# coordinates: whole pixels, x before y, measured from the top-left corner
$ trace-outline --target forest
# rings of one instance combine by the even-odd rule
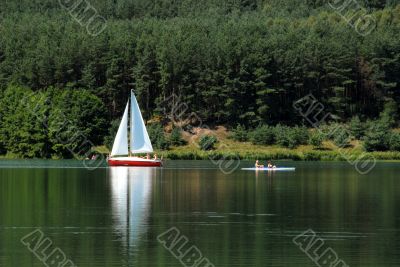
[[[57,114],[61,112],[74,127],[90,138],[94,145],[102,145],[109,136],[109,128],[119,120],[131,89],[135,91],[146,122],[159,118],[165,122],[163,104],[172,94],[176,96],[207,125],[223,125],[232,129],[240,125],[249,130],[266,125],[309,126],[293,108],[293,102],[310,93],[323,104],[326,110],[334,115],[337,122],[347,123],[357,118],[363,122],[379,119],[387,106],[392,106],[395,111],[400,102],[400,0],[361,0],[357,2],[376,22],[375,28],[367,35],[361,35],[328,3],[336,1],[311,0],[300,1],[290,0],[181,0],[90,0],[90,4],[105,20],[105,30],[96,36],[90,35],[57,0],[8,0],[0,6],[0,154],[11,154],[27,157],[68,157],[68,150],[57,135]],[[27,111],[26,98],[33,102],[43,95],[47,97],[34,112]],[[397,117],[390,127],[397,128]]]

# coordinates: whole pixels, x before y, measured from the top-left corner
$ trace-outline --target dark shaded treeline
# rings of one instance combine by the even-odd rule
[[[59,88],[61,96],[64,91],[84,91],[99,98],[104,105],[105,117],[109,123],[121,115],[130,89],[134,89],[147,120],[160,114],[160,104],[172,94],[179,95],[192,111],[196,112],[203,121],[210,125],[217,124],[255,126],[259,124],[297,124],[303,122],[292,108],[293,101],[311,93],[325,105],[327,112],[332,112],[345,122],[357,114],[363,119],[377,117],[389,100],[399,104],[400,40],[398,36],[400,25],[400,6],[395,6],[399,1],[360,1],[377,21],[377,29],[363,38],[323,1],[306,1],[301,3],[291,0],[280,1],[276,0],[176,1],[94,1],[90,2],[107,21],[107,29],[96,37],[91,36],[55,1],[7,1],[1,9],[0,32],[0,87],[3,92],[8,86],[28,88],[34,91]],[[101,140],[105,132],[101,129],[94,139]]]
[[[326,0],[307,0],[303,1],[293,0],[182,0],[178,1],[174,0],[92,0],[88,2],[97,9],[104,17],[112,19],[128,19],[148,17],[167,18],[187,16],[191,17],[196,15],[213,13],[220,15],[242,12],[253,11],[262,11],[270,16],[280,16],[284,15],[295,16],[307,16],[317,11],[329,9],[328,3],[335,5],[341,4],[339,2]],[[60,0],[58,1],[48,0],[8,0],[3,3],[0,13],[5,14],[12,12],[31,12],[48,13],[57,12],[62,9],[61,5],[68,6],[81,1]],[[360,0],[356,2],[369,10],[381,9],[389,6],[394,6],[399,3],[399,0]]]
[[[46,92],[34,93],[29,89],[10,85],[3,93],[0,103],[0,116],[1,120],[0,135],[0,154],[6,154],[10,157],[45,158],[69,158],[90,155],[92,146],[102,144],[104,136],[108,133],[105,107],[99,98],[84,90],[62,90],[50,87]]]

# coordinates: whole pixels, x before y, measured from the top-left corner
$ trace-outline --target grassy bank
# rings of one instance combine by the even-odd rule
[[[187,145],[175,147],[171,147],[167,150],[156,150],[157,154],[165,159],[176,160],[206,160],[213,159],[217,160],[221,159],[262,160],[284,160],[307,161],[338,161],[355,160],[361,157],[375,158],[377,160],[400,160],[400,152],[396,151],[378,152],[365,152],[360,141],[352,141],[349,147],[344,149],[340,149],[331,141],[324,141],[320,148],[316,148],[310,145],[302,145],[292,149],[281,147],[277,145],[267,146],[255,145],[250,142],[238,142],[229,138],[230,133],[223,130],[202,132],[195,136],[185,136]],[[211,133],[218,138],[218,142],[215,146],[215,149],[210,151],[203,151],[197,146],[198,138],[205,133]],[[111,152],[104,146],[100,146],[93,149],[98,153],[107,154]],[[1,155],[0,159],[21,159],[16,154],[8,154],[6,155]]]
[[[360,157],[372,157],[378,160],[400,160],[400,152],[383,152],[361,153],[357,153],[343,154],[336,151],[304,151],[302,152],[294,150],[285,151],[277,152],[279,151],[248,152],[218,151],[206,152],[194,150],[186,150],[188,151],[181,150],[177,151],[171,150],[173,151],[164,151],[159,153],[164,158],[174,160],[205,160],[212,159],[216,160],[221,159],[230,159],[253,160],[259,159],[260,160],[285,160],[308,161],[338,161],[355,160]]]
[[[362,156],[374,157],[377,160],[400,160],[400,152],[395,151],[381,152],[366,152],[361,148],[359,144],[354,144],[352,147],[340,150],[329,142],[325,142],[323,149],[316,149],[311,146],[301,146],[295,149],[289,149],[276,146],[256,146],[249,143],[243,143],[227,140],[227,142],[221,142],[217,145],[215,150],[209,151],[202,151],[193,144],[179,147],[172,147],[171,149],[163,151],[156,151],[157,154],[165,159],[176,160],[201,160],[218,159],[263,160],[284,160],[307,161],[345,161],[349,159],[356,159]],[[96,152],[104,154],[109,154],[109,150],[104,146],[94,148]],[[0,156],[0,159],[21,159],[12,154]]]
[[[194,160],[217,159],[221,159],[268,160],[285,160],[308,161],[345,161],[349,159],[354,160],[362,156],[372,157],[378,160],[400,160],[400,152],[365,152],[361,149],[357,148],[340,149],[327,149],[319,150],[315,149],[311,146],[302,146],[295,149],[288,149],[275,146],[268,146],[256,147],[247,143],[237,143],[233,146],[222,149],[216,149],[212,151],[202,151],[193,146],[188,146],[176,148],[166,151],[159,151],[159,154],[168,159],[177,160]]]
[[[324,141],[320,148],[316,148],[311,145],[302,145],[292,149],[281,147],[277,145],[267,146],[259,145],[255,145],[250,142],[241,142],[235,141],[229,137],[231,133],[227,132],[225,129],[219,128],[218,130],[208,131],[202,131],[195,135],[184,135],[187,145],[184,146],[172,147],[168,150],[161,150],[155,151],[165,159],[176,160],[199,160],[218,159],[265,160],[285,160],[308,161],[338,161],[355,160],[361,157],[375,158],[377,160],[400,160],[400,152],[396,151],[378,152],[365,152],[362,145],[361,141],[353,140],[347,148],[343,149],[338,148],[332,141]],[[197,144],[199,139],[202,134],[211,134],[217,137],[218,141],[214,150],[208,151],[201,150]],[[105,146],[95,148],[100,153],[107,154],[109,152]]]
[[[255,145],[250,142],[238,142],[228,137],[232,134],[221,127],[216,130],[205,132],[200,132],[194,137],[184,136],[188,144],[186,146],[174,147],[166,151],[158,151],[159,154],[168,159],[200,160],[209,159],[221,159],[268,160],[285,160],[308,161],[338,161],[355,160],[361,157],[375,158],[377,160],[400,160],[400,152],[396,151],[378,152],[365,152],[361,141],[355,140],[351,141],[347,148],[339,148],[331,141],[323,141],[320,148],[316,148],[311,145],[301,145],[293,149],[286,148],[276,145],[267,146],[259,145]],[[197,144],[199,136],[209,133],[216,136],[219,141],[213,151],[202,151]]]

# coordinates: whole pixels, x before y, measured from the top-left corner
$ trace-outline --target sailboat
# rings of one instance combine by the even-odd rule
[[[162,166],[162,161],[158,159],[148,159],[132,156],[131,155],[143,153],[153,153],[153,148],[141,114],[137,100],[133,92],[131,90],[131,100],[127,104],[117,133],[114,142],[111,154],[108,160],[109,166],[129,166],[152,167],[158,167]],[[128,136],[128,122],[129,106],[130,108],[130,126],[129,139]],[[131,147],[127,147],[129,143]]]

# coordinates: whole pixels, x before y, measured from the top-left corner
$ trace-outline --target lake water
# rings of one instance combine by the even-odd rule
[[[359,175],[350,164],[343,162],[278,162],[282,166],[296,166],[296,172],[259,172],[238,170],[227,176],[208,161],[169,161],[164,169],[134,168],[101,168],[91,171],[84,169],[79,161],[0,161],[0,266],[46,266],[23,244],[20,239],[38,229],[52,242],[51,250],[40,248],[45,259],[56,246],[77,266],[185,266],[157,240],[158,236],[169,229],[178,229],[180,237],[185,236],[189,242],[181,249],[182,254],[194,245],[213,266],[318,266],[291,240],[310,228],[324,243],[324,247],[331,247],[338,257],[349,266],[400,266],[400,210],[397,205],[400,201],[400,163],[379,163],[369,175]],[[251,166],[253,162],[242,162],[241,167]]]

